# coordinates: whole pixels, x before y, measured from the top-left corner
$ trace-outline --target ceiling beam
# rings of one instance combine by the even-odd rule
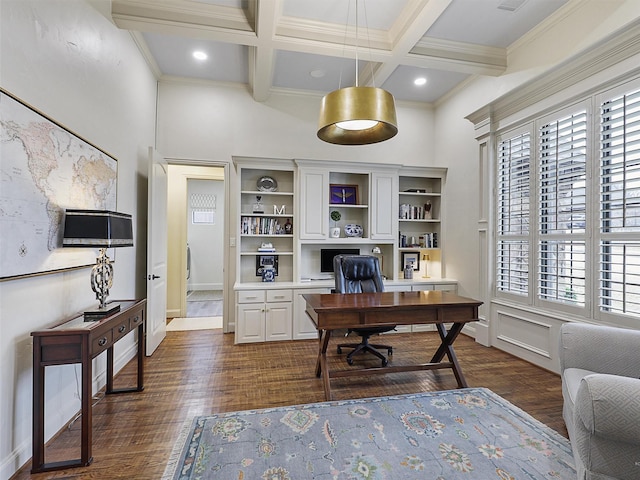
[[[254,99],[259,102],[263,102],[267,100],[272,86],[273,75],[275,60],[275,50],[273,47],[273,38],[275,34],[277,20],[281,16],[282,8],[282,0],[257,0],[256,17],[256,30],[258,41],[258,46],[250,48],[249,63],[249,80]]]

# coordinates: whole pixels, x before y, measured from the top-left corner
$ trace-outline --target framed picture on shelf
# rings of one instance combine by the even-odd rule
[[[337,205],[343,204],[346,205],[358,205],[358,185],[350,185],[334,184],[330,184],[330,204]]]
[[[411,264],[414,271],[418,271],[420,268],[420,257],[419,252],[402,252],[401,251],[402,255],[401,259],[402,261],[401,265],[404,270],[405,265]]]
[[[256,277],[262,277],[266,266],[273,270],[273,276],[278,276],[278,255],[257,255],[256,258]]]

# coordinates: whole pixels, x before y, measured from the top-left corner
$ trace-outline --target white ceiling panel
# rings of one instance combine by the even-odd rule
[[[569,0],[359,0],[358,49],[355,48],[355,0],[112,0],[112,18],[119,27],[140,34],[141,50],[159,68],[161,75],[203,79],[215,82],[235,82],[248,85],[256,101],[265,101],[274,89],[324,94],[341,87],[354,85],[356,51],[359,58],[359,85],[380,85],[391,92],[397,100],[430,103],[435,102],[466,78],[473,75],[500,75],[507,67],[507,48],[541,23],[553,21],[553,14]],[[207,53],[208,59],[200,62],[191,56],[196,48]],[[418,88],[412,83],[417,75],[427,77],[427,84]]]

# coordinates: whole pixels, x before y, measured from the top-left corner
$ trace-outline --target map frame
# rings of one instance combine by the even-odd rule
[[[4,127],[13,119],[7,117],[12,108],[19,112],[21,118],[29,118],[51,134],[68,141],[67,147],[69,151],[83,152],[83,161],[93,162],[97,159],[107,168],[113,170],[113,178],[109,188],[106,192],[99,190],[94,201],[83,198],[67,199],[61,202],[56,198],[50,198],[47,194],[42,192],[42,201],[46,203],[46,208],[50,223],[49,230],[56,229],[54,233],[49,232],[49,236],[42,235],[36,247],[43,250],[38,254],[49,256],[42,269],[33,268],[17,271],[8,269],[4,257],[0,256],[0,282],[28,277],[58,273],[92,266],[96,261],[97,249],[77,248],[62,248],[62,226],[65,208],[106,210],[115,211],[117,203],[117,190],[118,162],[115,157],[44,113],[0,86],[0,225],[3,231],[0,237],[0,250],[17,241],[14,237],[17,229],[7,228],[6,216],[12,214],[2,207],[11,203],[12,197],[5,195],[8,189],[2,187],[7,173],[3,171],[3,163],[8,164],[5,155],[9,149],[4,146],[10,143],[9,129]],[[12,171],[29,172],[34,166],[34,160],[30,158],[31,165],[14,165],[20,160],[12,155]],[[68,163],[63,165],[57,172],[56,181],[72,183],[72,179],[59,175],[70,170]],[[53,154],[48,158],[41,158],[37,162],[48,163],[65,162],[64,158],[56,158]],[[29,147],[26,137],[21,137],[26,152]],[[80,158],[72,158],[68,162],[78,162]],[[114,249],[110,249],[110,257],[114,259]]]

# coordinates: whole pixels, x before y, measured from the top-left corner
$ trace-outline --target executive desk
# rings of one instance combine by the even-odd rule
[[[106,383],[106,394],[133,392],[143,391],[143,372],[145,349],[144,324],[146,300],[116,300],[108,304],[120,303],[120,311],[95,321],[84,321],[84,316],[79,314],[49,329],[31,332],[33,340],[33,442],[32,473],[90,465],[92,461],[91,451],[92,443],[92,359],[107,350]],[[45,419],[45,366],[73,364],[80,363],[82,367],[81,408],[81,459],[45,463],[44,427]],[[114,344],[130,332],[137,329],[138,333],[137,344],[137,386],[130,388],[115,389],[113,383],[113,369],[114,365],[113,348]]]
[[[306,312],[318,330],[319,348],[316,366],[316,377],[322,376],[326,399],[331,400],[330,378],[420,370],[452,369],[460,389],[467,386],[453,347],[453,343],[466,323],[478,321],[478,308],[482,302],[443,291],[421,291],[419,292],[393,292],[342,294],[303,294],[307,304]],[[349,370],[329,371],[326,353],[332,330],[401,325],[435,324],[441,339],[441,344],[429,363],[414,365],[391,365],[384,367]],[[452,324],[447,332],[445,323]],[[446,354],[448,362],[442,361]]]

